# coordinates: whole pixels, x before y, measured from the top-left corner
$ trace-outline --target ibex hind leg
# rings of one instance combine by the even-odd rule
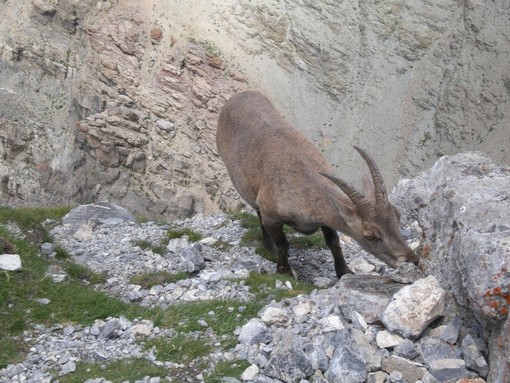
[[[263,234],[268,236],[268,240],[274,245],[272,250],[274,255],[276,252],[277,260],[277,273],[286,274],[290,276],[295,277],[288,261],[288,256],[289,244],[283,230],[283,223],[264,218],[259,212]]]
[[[347,265],[344,258],[340,243],[337,231],[328,227],[324,226],[321,227],[326,243],[330,250],[334,258],[335,270],[337,277],[340,278],[345,274],[353,273]]]
[[[261,229],[263,237],[263,242],[265,247],[272,252],[274,252],[275,248],[275,246],[273,240],[268,232],[265,227],[262,221],[262,217],[260,211],[257,210],[257,214],[259,218],[260,224]]]

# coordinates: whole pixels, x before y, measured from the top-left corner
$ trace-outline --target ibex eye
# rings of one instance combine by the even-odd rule
[[[378,238],[374,235],[366,235],[365,238],[366,240],[371,241],[375,240]]]

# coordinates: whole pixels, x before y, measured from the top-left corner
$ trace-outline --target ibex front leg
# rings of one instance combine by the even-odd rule
[[[340,244],[339,237],[337,231],[326,226],[322,226],[321,228],[327,245],[331,251],[334,259],[335,269],[337,277],[340,278],[345,274],[352,273],[352,272],[345,262]]]
[[[263,234],[268,234],[273,244],[273,254],[276,253],[277,259],[277,272],[283,274],[287,274],[294,277],[290,265],[288,261],[288,254],[289,244],[283,231],[283,223],[269,219],[265,217],[260,216]],[[266,237],[263,241],[266,242]]]

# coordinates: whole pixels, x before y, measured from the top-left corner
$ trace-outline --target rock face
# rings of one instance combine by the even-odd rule
[[[45,0],[26,2],[3,0],[0,7],[0,202],[13,204],[88,203],[107,199],[120,204],[137,215],[179,217],[240,205],[215,150],[214,137],[217,114],[227,97],[249,86],[266,92],[294,125],[307,133],[333,163],[342,165],[337,172],[347,179],[358,178],[359,163],[351,148],[354,143],[373,153],[391,186],[401,175],[413,174],[431,164],[441,155],[474,148],[490,153],[495,160],[508,163],[510,70],[507,64],[510,53],[510,10],[506,0],[497,0],[487,3],[454,0],[365,2],[361,4],[280,0],[275,2],[237,0],[177,3],[158,0],[144,2]]]
[[[401,180],[393,194],[395,203],[404,209],[404,216],[417,221],[423,232],[420,266],[428,274],[434,275],[459,306],[466,311],[466,317],[473,321],[484,324],[479,327],[488,331],[482,335],[490,338],[491,369],[488,381],[502,381],[509,370],[508,360],[510,339],[508,338],[510,293],[510,201],[507,194],[510,189],[510,168],[497,166],[487,156],[475,152],[442,157],[432,168],[413,179]],[[473,341],[463,340],[469,345]]]

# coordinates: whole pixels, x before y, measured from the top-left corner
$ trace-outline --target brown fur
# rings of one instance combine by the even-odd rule
[[[288,243],[283,232],[283,225],[286,224],[301,232],[309,234],[321,228],[334,257],[337,277],[350,272],[343,257],[338,238],[337,230],[357,240],[361,246],[390,265],[395,266],[404,261],[416,261],[416,256],[400,236],[398,213],[385,196],[385,187],[374,163],[372,167],[374,186],[365,192],[372,198],[366,198],[345,182],[332,176],[333,169],[323,156],[304,134],[292,127],[278,112],[265,96],[255,91],[245,91],[234,96],[226,103],[220,114],[217,132],[217,147],[234,185],[244,200],[256,210],[260,218],[266,246],[276,250],[278,258],[278,272],[291,273],[287,258]],[[357,148],[370,166],[371,159],[361,149]]]

